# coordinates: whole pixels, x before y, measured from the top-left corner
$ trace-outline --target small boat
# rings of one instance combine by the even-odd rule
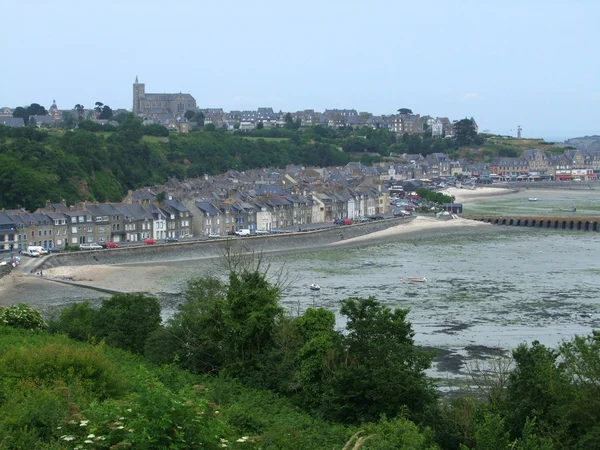
[[[314,284],[314,283],[309,286],[309,289],[314,291],[318,291],[322,288],[317,284]]]
[[[363,265],[372,265],[374,264],[373,261],[367,260],[363,262]]]
[[[530,197],[529,199],[528,197],[528,201],[535,202],[533,201],[538,201],[538,198],[534,197]]]
[[[425,282],[428,280],[424,277],[409,277],[406,279],[410,282]]]

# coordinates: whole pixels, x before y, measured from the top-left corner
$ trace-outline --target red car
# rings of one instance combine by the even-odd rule
[[[144,240],[145,244],[150,245],[152,245],[156,243],[156,241],[154,239],[148,238]]]
[[[353,223],[354,222],[350,219],[347,218],[343,220],[344,224],[347,225],[352,225]]]
[[[108,248],[117,248],[118,246],[118,244],[113,242],[106,242],[107,249]]]

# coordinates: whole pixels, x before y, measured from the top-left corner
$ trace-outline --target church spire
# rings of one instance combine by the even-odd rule
[[[138,76],[136,75],[135,83],[137,84],[138,82]]]

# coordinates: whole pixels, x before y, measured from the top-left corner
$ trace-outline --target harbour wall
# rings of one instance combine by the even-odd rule
[[[310,231],[247,237],[232,237],[209,240],[163,244],[143,245],[91,251],[82,251],[53,254],[46,256],[36,264],[35,270],[40,270],[63,266],[68,266],[108,264],[153,263],[174,260],[207,258],[223,256],[227,248],[266,253],[293,250],[316,248],[346,239],[362,236],[394,226],[411,221],[413,218],[393,218],[348,226],[340,226]]]

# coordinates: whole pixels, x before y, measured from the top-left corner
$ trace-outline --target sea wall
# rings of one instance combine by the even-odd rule
[[[73,252],[54,254],[46,256],[36,265],[35,270],[66,266],[105,264],[149,263],[173,260],[206,258],[223,256],[226,247],[241,248],[248,251],[269,252],[314,248],[319,247],[342,240],[362,236],[410,221],[413,218],[393,218],[384,220],[346,226],[341,226],[311,231],[248,237],[233,237],[210,240],[124,247],[113,249]]]

